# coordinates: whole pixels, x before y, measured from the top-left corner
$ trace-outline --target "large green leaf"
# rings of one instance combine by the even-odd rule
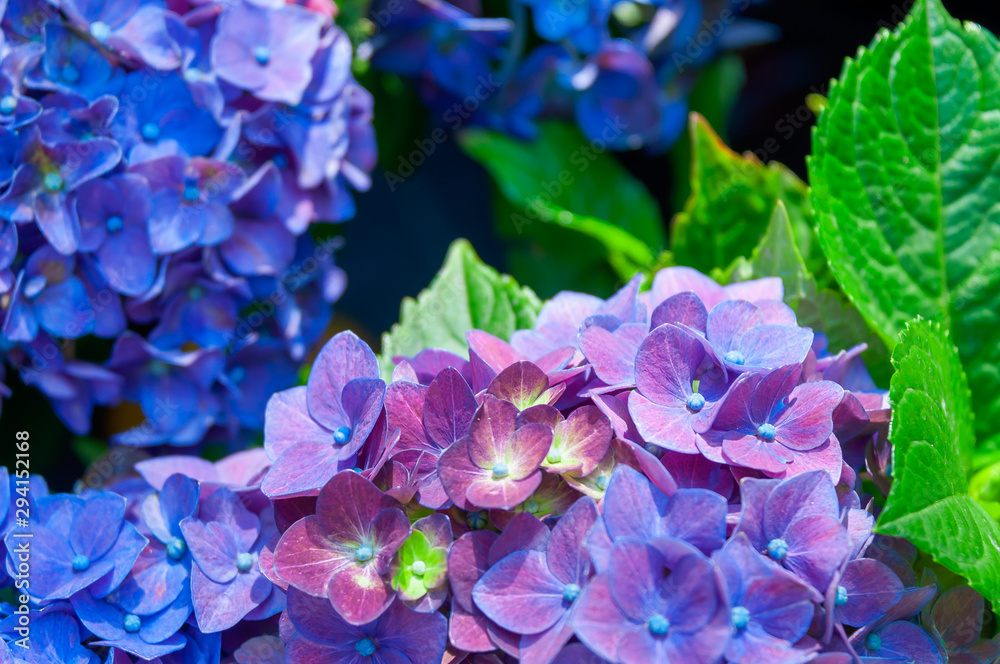
[[[995,433],[1000,425],[1000,251],[1000,45],[995,37],[976,25],[959,23],[948,15],[939,0],[918,0],[904,24],[893,33],[882,32],[869,47],[845,63],[840,80],[831,87],[828,107],[815,130],[810,175],[821,243],[839,283],[865,317],[878,328],[890,346],[907,321],[918,315],[939,321],[949,330],[967,368],[980,433]]]
[[[515,206],[515,212],[498,222],[519,234],[535,223],[552,223],[589,235],[607,247],[610,262],[623,272],[652,265],[658,252],[664,245],[664,224],[655,201],[648,191],[599,145],[589,141],[572,125],[558,121],[541,124],[539,138],[532,142],[520,141],[497,132],[481,129],[471,129],[461,133],[461,143],[466,152],[483,165],[490,173],[507,199]],[[502,228],[505,235],[510,229]]]
[[[383,336],[380,363],[384,376],[390,376],[394,365],[392,358],[397,355],[411,356],[426,348],[441,348],[467,357],[466,333],[473,329],[483,330],[507,340],[516,329],[531,328],[542,303],[531,289],[520,286],[509,276],[500,274],[482,262],[466,240],[456,240],[450,247],[444,264],[427,289],[421,292],[416,299],[406,298],[402,303],[399,323]]]
[[[970,584],[992,601],[1000,600],[1000,529],[987,510],[970,495],[967,474],[975,440],[970,394],[959,356],[947,332],[938,323],[920,320],[906,324],[892,358],[896,370],[891,383],[890,396],[893,408],[890,438],[893,444],[893,482],[886,506],[877,523],[877,531],[892,536],[905,537],[946,567],[968,579]]]
[[[704,119],[692,113],[690,132],[692,148],[691,193],[682,212],[677,214],[673,223],[672,250],[676,264],[690,266],[707,273],[714,268],[727,266],[740,257],[748,256],[766,230],[776,202],[781,199],[786,204],[798,246],[810,269],[817,273],[823,270],[823,262],[815,250],[807,186],[783,165],[773,162],[765,166],[753,154],[739,155],[726,146]]]

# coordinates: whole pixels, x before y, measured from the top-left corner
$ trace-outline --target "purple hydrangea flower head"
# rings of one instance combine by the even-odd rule
[[[388,608],[395,596],[387,576],[392,557],[409,535],[411,525],[396,501],[385,495],[369,481],[354,472],[341,472],[334,476],[320,492],[315,513],[296,522],[282,535],[274,553],[274,567],[277,574],[292,586],[315,597],[328,598],[342,619],[354,625],[362,625],[373,621]]]
[[[83,282],[75,275],[76,258],[62,255],[50,246],[42,246],[32,254],[19,274],[13,288],[3,324],[2,333],[9,341],[31,342],[43,331],[57,337],[76,338],[86,335],[93,330],[95,323],[94,313]]]
[[[597,571],[604,572],[610,563],[611,550],[615,542],[623,539],[665,537],[683,541],[707,554],[721,547],[725,541],[727,507],[725,499],[717,493],[704,489],[677,489],[670,497],[655,486],[643,475],[629,466],[621,465],[614,469],[604,495],[603,514],[588,536],[587,543]]]
[[[438,468],[441,480],[448,495],[456,505],[465,510],[472,507],[509,509],[520,503],[538,488],[541,481],[540,466],[552,446],[553,430],[544,424],[529,423],[517,428],[518,408],[513,404],[487,394],[471,423],[468,436],[456,443],[441,455]]]
[[[850,552],[850,544],[846,528],[840,518],[841,510],[834,485],[826,473],[819,471],[810,471],[783,481],[746,478],[741,483],[742,509],[737,531],[745,534],[752,547],[808,583],[821,595],[825,595],[838,571]]]
[[[582,498],[558,521],[544,551],[527,550],[510,554],[491,567],[475,586],[473,596],[476,606],[491,620],[503,628],[521,636],[519,650],[522,661],[550,662],[573,634],[571,622],[577,599],[591,576],[592,565],[585,544],[586,535],[598,517],[596,506],[591,499]]]
[[[112,288],[123,295],[140,296],[152,288],[157,272],[157,259],[153,255],[146,223],[151,214],[151,192],[144,178],[131,174],[119,175],[90,181],[81,186],[76,197],[76,210],[81,226],[80,250],[94,253],[100,273]]]
[[[248,616],[259,619],[269,617],[283,608],[283,596],[261,572],[257,560],[264,545],[271,536],[272,531],[262,526],[260,518],[246,508],[238,494],[227,488],[219,488],[199,508],[198,515],[186,517],[179,525],[195,564],[191,573],[191,594],[198,626],[203,632],[211,633],[230,628]]]
[[[700,451],[711,460],[763,471],[772,475],[787,476],[813,469],[823,469],[835,480],[840,476],[842,465],[841,447],[833,434],[833,413],[843,398],[844,389],[831,381],[817,381],[799,384],[801,365],[789,365],[765,374],[754,372],[741,375],[717,407],[710,429],[697,438]]]
[[[41,498],[37,502],[37,522],[33,517],[32,530],[34,534],[31,559],[33,574],[31,587],[25,589],[37,602],[66,599],[86,589],[98,597],[106,596],[121,584],[148,541],[125,519],[125,498],[110,492],[97,492],[84,497],[63,494]],[[17,567],[13,552],[17,545],[16,532],[9,532],[5,538],[8,555],[8,573],[13,574]]]
[[[656,328],[643,341],[636,356],[636,378],[637,390],[628,396],[628,408],[637,430],[644,440],[655,445],[679,452],[691,454],[699,451],[697,431],[706,429],[712,422],[716,406],[726,393],[728,387],[723,372],[716,368],[702,374],[707,355],[702,345],[681,328],[668,324]],[[693,388],[697,379],[698,389]]]
[[[662,539],[649,543],[627,538],[614,543],[607,572],[594,576],[577,601],[579,605],[572,616],[572,626],[583,643],[601,657],[624,664],[666,664],[677,661],[707,664],[718,661],[725,650],[730,636],[730,610],[721,581],[712,563],[692,547],[677,540]]]
[[[447,638],[447,621],[441,613],[417,613],[400,602],[395,602],[376,619],[365,624],[357,625],[347,622],[326,601],[292,588],[289,592],[288,616],[298,631],[286,647],[287,661],[307,664],[325,662],[332,664],[352,664],[358,662],[374,664],[438,664],[444,655]]]
[[[736,664],[747,664],[766,661],[776,664],[788,664],[805,662],[811,658],[813,652],[793,647],[807,634],[815,611],[814,592],[799,580],[778,567],[754,549],[744,534],[738,534],[713,556],[725,580],[730,606],[730,622],[733,633],[725,654],[727,660]]]
[[[190,614],[191,608],[190,591],[185,587],[181,594],[163,610],[150,614],[139,614],[130,599],[116,597],[115,593],[103,598],[95,597],[89,589],[74,594],[71,600],[74,611],[86,628],[100,639],[95,645],[111,646],[143,659],[153,659],[183,649],[187,642],[180,630]]]
[[[312,77],[311,60],[318,47],[323,20],[320,15],[293,5],[281,3],[258,3],[244,0],[225,8],[219,17],[217,31],[211,45],[211,61],[215,72],[219,77],[235,86],[249,91],[262,100],[283,102],[292,105],[298,104]]]
[[[369,347],[353,333],[343,331],[329,340],[317,356],[306,385],[278,393],[268,402],[265,429],[265,448],[274,465],[263,483],[263,492],[272,497],[284,497],[320,490],[340,467],[353,467],[353,454],[359,450],[372,430],[383,408],[386,390],[385,383],[380,379],[377,359]]]

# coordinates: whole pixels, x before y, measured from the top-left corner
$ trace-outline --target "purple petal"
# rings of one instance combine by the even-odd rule
[[[587,535],[598,518],[597,506],[589,497],[582,497],[562,516],[554,528],[547,549],[547,563],[554,577],[565,584],[574,583],[582,587],[590,573],[591,563],[585,544]]]
[[[366,378],[377,379],[379,375],[377,359],[367,344],[351,332],[347,331],[336,334],[324,345],[313,364],[307,384],[307,399],[310,413],[316,421],[332,431],[341,426],[350,425],[350,419],[341,406],[341,400],[344,389],[348,382],[357,378]]]
[[[686,454],[698,454],[697,436],[693,428],[691,411],[685,406],[664,406],[653,402],[636,391],[630,393],[628,399],[629,412],[642,439],[663,448]]]
[[[307,441],[299,444],[281,454],[263,478],[261,489],[265,495],[272,499],[298,496],[317,491],[327,484],[334,475],[343,470],[347,462],[341,458],[339,451],[333,442],[319,442]]]
[[[354,625],[362,625],[378,618],[389,606],[396,597],[388,580],[382,577],[373,565],[360,565],[351,564],[336,571],[330,579],[328,586],[329,598],[338,614],[347,622]]]
[[[469,503],[481,508],[510,510],[525,501],[541,485],[542,475],[541,471],[537,471],[523,479],[517,480],[510,478],[498,480],[488,476],[477,480],[470,485],[466,493]]]
[[[264,444],[270,458],[275,461],[285,451],[298,443],[313,442],[328,445],[332,444],[332,432],[315,421],[309,413],[306,401],[306,387],[301,386],[275,393],[268,401],[265,418],[264,437]]]
[[[611,589],[607,575],[602,574],[591,580],[577,600],[575,610],[571,618],[571,623],[579,639],[591,650],[608,661],[618,661],[618,651],[621,641],[630,625],[627,618],[612,598]]]
[[[455,541],[448,554],[447,560],[449,579],[456,603],[468,612],[476,611],[472,598],[473,589],[476,583],[489,567],[489,551],[497,539],[497,534],[491,531],[470,531]]]
[[[833,518],[820,516],[809,516],[798,520],[787,529],[783,538],[788,543],[788,554],[782,562],[785,566],[811,585],[823,595],[827,589],[835,572],[843,563],[848,552],[849,546],[845,529],[839,520]]]
[[[553,576],[548,567],[545,553],[536,551],[523,551],[509,555],[489,570],[475,586],[473,596],[476,606],[489,618],[502,627],[518,634],[535,634],[552,627],[567,610],[563,596],[565,583]]]
[[[542,551],[546,549],[551,533],[547,526],[535,516],[525,512],[516,514],[504,529],[502,533],[492,546],[489,552],[489,566],[495,565],[506,556],[518,551],[531,550]]]
[[[836,608],[838,618],[845,624],[856,627],[864,627],[884,614],[902,598],[903,584],[889,568],[876,560],[868,559],[858,559],[848,563],[839,582],[847,591],[847,603]]]
[[[400,429],[399,449],[424,449],[428,447],[423,421],[423,410],[426,403],[427,387],[408,381],[396,381],[389,385],[386,391],[385,404],[389,429]]]
[[[518,408],[512,404],[487,394],[471,422],[468,440],[468,456],[475,465],[481,468],[492,468],[496,462],[506,460],[508,449],[508,441],[514,433]]]
[[[799,475],[773,486],[765,504],[761,523],[763,536],[767,539],[781,537],[786,529],[796,520],[809,516],[822,516],[832,518],[838,518],[840,511],[836,490],[826,473],[813,471]]]
[[[316,517],[322,525],[325,532],[333,534],[339,538],[352,537],[359,541],[365,538],[379,513],[386,508],[398,507],[398,502],[384,495],[374,484],[354,472],[343,472],[336,475],[321,491],[317,503]]]
[[[240,573],[229,583],[222,584],[214,582],[196,567],[192,569],[191,588],[192,599],[199,628],[206,633],[218,632],[234,626],[252,610],[268,599],[273,585],[262,575],[254,572]]]
[[[832,413],[841,401],[844,393],[843,388],[829,381],[819,381],[802,384],[796,387],[788,397],[789,407],[781,413],[774,422],[777,433],[775,438],[788,448],[800,451],[812,450],[823,444],[833,432]]]
[[[692,390],[692,382],[705,356],[702,344],[682,329],[670,326],[655,328],[645,339],[639,349],[636,358],[636,383],[639,390],[645,397],[661,405],[683,407]]]
[[[708,316],[705,303],[692,291],[684,291],[671,296],[658,305],[652,312],[650,322],[650,328],[654,329],[665,324],[681,324],[705,334]]]
[[[580,347],[600,379],[609,385],[632,386],[635,382],[636,355],[647,333],[647,326],[643,323],[624,324],[613,332],[596,325],[586,328],[580,335],[579,341]]]
[[[311,595],[326,597],[329,580],[333,573],[350,563],[349,551],[330,540],[323,531],[317,517],[308,517],[293,524],[282,536],[274,552],[274,569],[277,575],[293,586]]]
[[[424,405],[423,422],[428,437],[440,448],[447,448],[469,433],[471,423],[478,406],[472,390],[458,370],[448,367],[435,377],[428,386]]]
[[[471,509],[467,493],[472,484],[481,478],[488,475],[490,471],[484,470],[472,462],[469,456],[468,439],[464,439],[455,443],[442,454],[438,462],[438,474],[441,482],[449,498],[461,509]]]
[[[530,362],[524,361],[519,361],[502,370],[490,384],[488,393],[502,400],[512,403],[519,410],[523,410],[535,404],[544,391],[549,387],[548,377],[539,367]]]

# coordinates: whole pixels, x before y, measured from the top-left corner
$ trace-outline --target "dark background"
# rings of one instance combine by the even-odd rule
[[[397,321],[401,298],[416,295],[434,277],[453,238],[468,237],[484,261],[502,270],[506,269],[505,246],[496,233],[492,220],[492,188],[486,172],[460,152],[454,139],[441,144],[413,176],[390,192],[382,171],[375,172],[373,190],[358,196],[358,215],[340,228],[346,242],[337,259],[349,276],[349,287],[337,307],[336,328],[352,328],[377,348],[379,335]],[[890,28],[904,16],[911,2],[771,0],[752,8],[746,15],[778,25],[782,35],[777,41],[745,51],[746,79],[727,128],[729,144],[738,151],[762,151],[767,144],[770,159],[781,161],[805,179],[805,158],[810,149],[810,119],[792,132],[785,116],[803,110],[806,94],[825,93],[828,81],[838,75],[845,57],[853,55],[860,45],[868,44],[880,28]],[[69,490],[84,470],[77,445],[49,410],[39,392],[21,386],[14,375],[7,375],[15,396],[3,403],[0,440],[12,440],[15,430],[29,429],[33,439],[32,471],[46,476],[54,490]],[[413,140],[429,136],[431,129],[426,115],[417,104],[377,104],[375,110],[380,143],[413,150]],[[643,181],[660,202],[665,220],[675,213],[670,198],[670,166],[667,157],[633,153],[620,156],[627,167]],[[977,1],[946,0],[947,9],[956,17],[980,23],[996,34],[1000,28],[1000,4]],[[379,162],[395,170],[398,152],[382,152]],[[107,424],[97,423],[95,436],[107,431]],[[376,90],[376,99],[387,98]],[[12,468],[12,458],[3,459]]]

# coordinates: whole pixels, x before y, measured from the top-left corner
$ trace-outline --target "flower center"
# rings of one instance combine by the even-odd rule
[[[546,461],[551,464],[557,464],[561,462],[562,458],[561,451],[553,447],[549,452],[546,457]]]
[[[78,69],[71,64],[67,64],[60,70],[60,77],[62,81],[70,84],[74,84],[80,80],[80,73]]]
[[[564,586],[563,597],[566,602],[571,603],[577,599],[581,591],[579,584],[571,583]]]
[[[106,219],[105,225],[108,233],[116,233],[122,230],[124,224],[122,216],[117,215],[112,215]]]
[[[169,368],[167,364],[160,360],[154,360],[149,363],[148,368],[150,375],[160,377],[165,375],[169,372]]]
[[[126,614],[123,619],[123,626],[126,632],[131,633],[135,633],[139,631],[142,625],[141,618],[134,614]]]
[[[372,559],[374,554],[373,548],[369,545],[366,544],[361,546],[356,550],[355,555],[355,560],[358,562],[366,562]]]
[[[735,365],[743,365],[745,361],[745,356],[739,351],[735,350],[731,350],[726,353],[724,357],[725,361]]]
[[[151,122],[144,124],[141,128],[141,136],[147,141],[153,141],[157,140],[160,134],[160,127],[156,124]]]
[[[474,530],[479,530],[485,528],[487,524],[487,517],[485,511],[481,510],[469,512],[467,516],[467,522],[470,528]]]
[[[767,553],[773,560],[780,561],[784,559],[787,554],[788,548],[788,544],[785,540],[778,538],[770,540],[767,546]]]
[[[43,181],[43,187],[50,192],[57,192],[64,188],[64,181],[60,174],[55,172],[45,174]]]
[[[602,491],[606,489],[609,481],[608,476],[603,475],[596,478],[595,483],[598,488]]]
[[[367,637],[357,641],[355,645],[356,650],[362,657],[370,657],[375,653],[376,647],[372,639]]]
[[[533,514],[537,513],[540,509],[540,505],[538,501],[533,499],[528,499],[524,504],[524,511]]]
[[[877,633],[873,633],[869,634],[865,642],[866,647],[871,651],[876,652],[881,649],[882,645],[882,639]]]
[[[245,367],[241,366],[236,366],[227,374],[231,382],[238,385],[246,378],[246,371]]]
[[[250,553],[245,552],[238,554],[236,561],[236,567],[241,573],[245,573],[249,572],[253,564],[253,559]]]
[[[0,113],[7,115],[11,114],[16,110],[17,104],[17,99],[12,95],[6,95],[0,99]]]
[[[505,478],[508,474],[508,467],[506,463],[501,461],[494,464],[492,468],[492,474],[495,479],[500,479]]]
[[[185,556],[187,548],[185,542],[182,538],[174,537],[167,545],[166,549],[169,557],[174,560],[179,560]]]
[[[757,436],[765,440],[769,441],[774,439],[776,435],[776,429],[774,425],[770,423],[763,423],[757,427]]]
[[[271,50],[266,46],[257,46],[253,51],[254,59],[262,66],[269,63],[271,56]]]
[[[738,631],[746,628],[749,623],[750,618],[750,614],[748,609],[742,606],[737,606],[732,608],[731,613],[731,624],[734,629]]]
[[[105,41],[110,35],[110,27],[105,23],[101,21],[95,21],[90,26],[89,30],[91,35],[99,42]]]
[[[663,636],[670,630],[670,621],[664,616],[660,614],[656,614],[649,619],[648,624],[648,628],[650,633],[655,636]]]
[[[89,568],[91,563],[90,559],[86,556],[82,555],[76,555],[72,561],[72,567],[74,571],[79,572],[85,571]]]
[[[418,560],[413,563],[410,567],[410,571],[416,576],[421,577],[426,573],[426,565],[424,561]]]
[[[200,192],[197,186],[193,184],[187,184],[184,189],[182,195],[185,200],[189,202],[194,202],[200,199]]]
[[[848,601],[848,593],[847,588],[841,585],[837,588],[835,600],[835,605],[839,607],[845,605]]]
[[[700,411],[705,405],[706,401],[703,395],[697,393],[693,393],[687,397],[686,404],[687,408],[695,412]]]
[[[344,445],[350,440],[352,433],[351,427],[342,426],[333,431],[333,441],[339,445]]]

